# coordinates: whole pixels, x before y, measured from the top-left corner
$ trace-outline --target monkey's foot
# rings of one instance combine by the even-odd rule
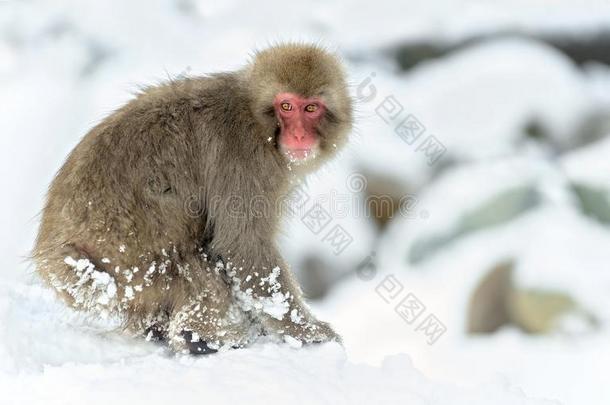
[[[173,351],[180,353],[201,354],[211,354],[223,350],[243,348],[256,339],[259,334],[254,328],[246,330],[240,328],[238,329],[221,329],[213,333],[207,332],[198,332],[188,329],[183,330],[169,339],[169,344]]]
[[[170,347],[177,352],[200,354],[207,354],[226,349],[244,347],[259,336],[259,328],[236,306],[231,305],[223,310],[213,306],[196,303],[187,305],[180,311],[175,314],[169,325],[168,335]]]
[[[144,334],[146,340],[149,341],[158,342],[162,341],[166,339],[166,329],[163,325],[159,324],[154,324],[145,329]]]
[[[200,338],[197,333],[190,331],[186,331],[182,333],[182,337],[184,338],[186,347],[191,354],[196,355],[204,355],[216,353],[219,350],[209,347],[207,343]]]

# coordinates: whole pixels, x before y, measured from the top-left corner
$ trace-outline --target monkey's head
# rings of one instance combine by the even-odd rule
[[[352,104],[341,64],[335,56],[316,46],[308,45],[289,44],[276,46],[257,53],[252,63],[245,71],[251,95],[253,113],[264,129],[265,142],[272,140],[277,152],[287,161],[311,169],[329,158],[345,143],[352,124]]]

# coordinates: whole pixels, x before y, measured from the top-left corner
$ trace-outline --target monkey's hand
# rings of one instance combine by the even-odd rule
[[[253,293],[249,287],[247,293],[237,292],[237,299],[244,311],[250,312],[257,318],[267,335],[279,337],[284,341],[299,348],[302,344],[321,343],[332,341],[342,343],[340,336],[334,331],[328,323],[316,319],[311,313],[305,302],[300,299],[296,291],[283,293],[276,290],[272,296],[263,296]]]
[[[287,266],[273,245],[262,243],[250,256],[256,254],[260,256],[254,260],[239,259],[249,256],[243,253],[236,255],[235,263],[256,263],[256,265],[236,266],[230,261],[223,265],[228,278],[235,301],[244,312],[251,313],[261,326],[267,335],[279,337],[286,342],[295,346],[306,344],[334,341],[341,343],[341,338],[327,323],[317,320],[312,314],[302,297],[302,293]]]
[[[235,273],[231,273],[233,280],[233,293],[237,302],[245,312],[250,312],[256,317],[267,334],[277,336],[288,343],[298,347],[303,344],[318,343],[333,341],[341,343],[341,337],[331,328],[328,323],[317,320],[311,313],[307,305],[303,300],[300,288],[292,281],[292,277],[286,272],[281,272],[278,266],[262,276],[259,272],[258,277],[247,276],[242,280]]]
[[[290,344],[297,343],[294,340],[307,344],[316,343],[321,343],[333,341],[342,344],[342,339],[332,328],[328,323],[316,320],[314,323],[310,321],[300,327],[287,332],[285,331],[283,336],[285,341]]]
[[[293,346],[299,347],[305,344],[321,343],[333,341],[342,344],[342,339],[332,328],[328,323],[316,319],[308,314],[304,316],[299,314],[297,310],[293,309],[288,317],[288,313],[285,319],[279,320],[274,318],[266,317],[262,320],[263,326],[267,333],[271,333],[280,337],[287,343]]]

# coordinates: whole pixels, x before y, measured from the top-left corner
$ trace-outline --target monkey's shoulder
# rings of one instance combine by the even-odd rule
[[[213,126],[217,123],[224,124],[239,117],[239,112],[248,111],[249,100],[238,75],[234,73],[223,73],[197,77],[186,77],[170,80],[158,85],[142,88],[135,98],[130,101],[105,120],[105,133],[113,132],[123,136],[139,137],[149,135],[151,131],[161,130],[161,134],[166,137],[175,135],[186,130],[194,130]]]
[[[185,77],[170,80],[155,86],[146,87],[127,105],[127,109],[135,107],[143,107],[155,109],[168,110],[178,109],[197,110],[211,109],[224,106],[241,101],[246,101],[243,95],[243,86],[239,75],[235,73],[220,73],[194,77]]]

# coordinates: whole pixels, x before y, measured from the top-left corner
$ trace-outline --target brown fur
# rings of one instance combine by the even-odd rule
[[[315,319],[303,302],[302,295],[274,243],[279,221],[275,203],[288,193],[295,177],[304,175],[333,154],[336,145],[342,145],[352,124],[351,103],[338,59],[318,47],[303,45],[280,45],[255,54],[253,61],[240,71],[193,78],[184,78],[147,89],[91,130],[75,148],[51,184],[34,252],[38,273],[73,307],[104,315],[119,315],[131,331],[151,331],[168,339],[174,349],[195,351],[190,343],[200,340],[215,348],[222,345],[241,346],[250,341],[257,326],[266,334],[292,337],[305,343],[339,338],[328,325]],[[313,162],[291,168],[275,144],[277,123],[271,108],[274,95],[281,91],[324,97],[329,111],[319,126],[321,155]],[[274,293],[282,293],[288,309],[279,320],[264,309]],[[255,215],[248,208],[248,201],[259,197],[270,203]],[[272,268],[281,269],[276,281]],[[215,266],[216,258],[222,259],[224,266]]]

